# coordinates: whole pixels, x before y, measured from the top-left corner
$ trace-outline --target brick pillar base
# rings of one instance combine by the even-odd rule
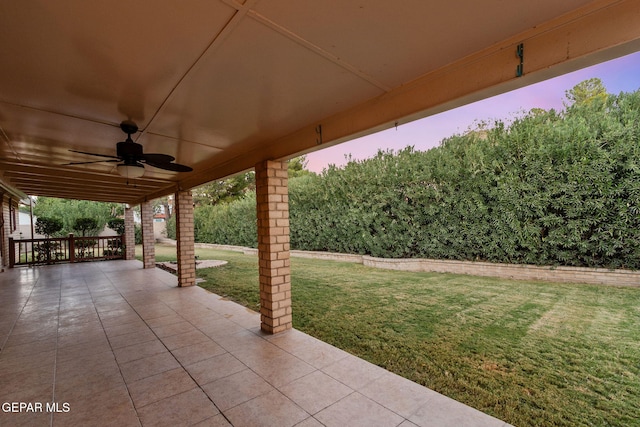
[[[127,260],[131,260],[135,259],[135,230],[134,215],[134,211],[132,207],[125,207],[125,233],[123,237],[124,239],[125,250],[124,257]]]
[[[143,255],[143,260],[144,268],[155,268],[155,240],[153,226],[153,210],[151,202],[145,202],[140,205],[141,209],[141,215]]]
[[[193,205],[193,199],[190,191],[180,191],[175,193],[176,236],[177,244],[177,263],[178,287],[194,286],[196,282],[196,270],[195,261],[194,238]]]
[[[263,331],[274,334],[292,328],[292,323],[289,228],[288,180],[287,162],[265,161],[255,165],[256,181],[257,216],[259,265],[260,299],[261,327]]]

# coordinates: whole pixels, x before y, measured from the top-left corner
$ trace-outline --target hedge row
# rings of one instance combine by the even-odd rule
[[[498,121],[493,128],[447,138],[440,147],[420,153],[409,148],[396,153],[382,152],[372,159],[350,162],[343,168],[330,167],[320,175],[306,176],[290,180],[291,247],[295,249],[343,252],[394,258],[414,257],[518,263],[640,269],[640,93],[636,92],[572,106],[563,112],[535,110],[508,126]],[[233,203],[195,209],[196,237],[197,241],[256,246],[255,197],[250,196]]]

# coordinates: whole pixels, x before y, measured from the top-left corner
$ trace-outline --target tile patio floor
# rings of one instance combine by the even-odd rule
[[[0,426],[187,426],[323,426],[507,426],[503,422],[393,374],[296,330],[273,336],[260,333],[258,314],[197,287],[180,289],[173,275],[159,269],[143,270],[139,261],[111,261],[32,268],[17,268],[0,273],[0,386]],[[11,412],[6,402],[43,403],[42,412]],[[57,402],[59,412],[47,412],[46,402]]]

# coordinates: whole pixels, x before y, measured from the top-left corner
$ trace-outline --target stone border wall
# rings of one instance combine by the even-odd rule
[[[389,259],[367,256],[321,252],[291,250],[291,256],[296,257],[359,263],[370,267],[393,270],[419,272],[430,272],[462,274],[520,280],[536,280],[552,282],[598,284],[619,286],[640,287],[640,271],[571,267],[556,267],[515,264],[504,264],[481,262],[422,259]],[[238,246],[196,243],[195,247],[200,247],[241,252],[248,255],[257,255],[257,249]]]
[[[363,256],[363,265],[377,268],[418,272],[430,272],[463,274],[521,280],[536,280],[554,282],[594,284],[640,287],[640,272],[627,270],[612,270],[592,268],[570,267],[556,267],[515,264],[503,264],[480,262],[420,259],[387,259]]]
[[[363,255],[344,254],[327,252],[313,251],[308,251],[292,250],[290,255],[300,258],[318,259],[335,261],[356,263],[363,264]]]

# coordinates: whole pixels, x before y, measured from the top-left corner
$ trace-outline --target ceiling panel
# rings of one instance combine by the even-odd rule
[[[640,0],[546,0],[519,2],[500,0],[404,1],[370,0],[359,2],[339,0],[190,0],[166,2],[151,0],[92,2],[84,0],[25,0],[0,2],[0,183],[29,193],[132,203],[186,189],[250,169],[261,160],[286,158],[427,115],[640,49]],[[117,142],[126,138],[118,125],[126,119],[135,121],[141,130],[131,137],[142,145],[145,152],[167,154],[194,168],[193,172],[170,172],[147,166],[143,178],[131,181],[118,175],[115,163],[68,164],[102,159],[70,150],[115,156]],[[522,42],[526,43],[525,77],[515,78],[515,45]]]
[[[527,4],[522,2],[502,0],[456,0],[440,1],[406,0],[395,2],[384,0],[369,0],[361,2],[318,2],[314,0],[271,0],[256,5],[256,12],[313,44],[318,46],[392,88],[415,79],[419,76],[531,28],[556,16],[570,11],[589,2],[588,0],[541,0]]]
[[[184,79],[179,89],[149,128],[151,132],[192,140],[198,140],[216,147],[227,149],[233,144],[241,143],[250,145],[271,140],[296,130],[313,120],[348,108],[382,93],[380,89],[354,75],[338,65],[320,56],[281,34],[254,20],[245,19],[226,40],[224,44],[203,58],[197,70]]]
[[[160,2],[149,0],[96,2],[76,1],[25,0],[17,2],[3,2],[0,17],[0,37],[11,42],[0,43],[0,56],[11,65],[0,67],[0,100],[12,103],[116,125],[125,119],[133,119],[143,128],[179,80],[204,51],[236,11],[222,2],[199,0],[189,0],[178,2]]]

